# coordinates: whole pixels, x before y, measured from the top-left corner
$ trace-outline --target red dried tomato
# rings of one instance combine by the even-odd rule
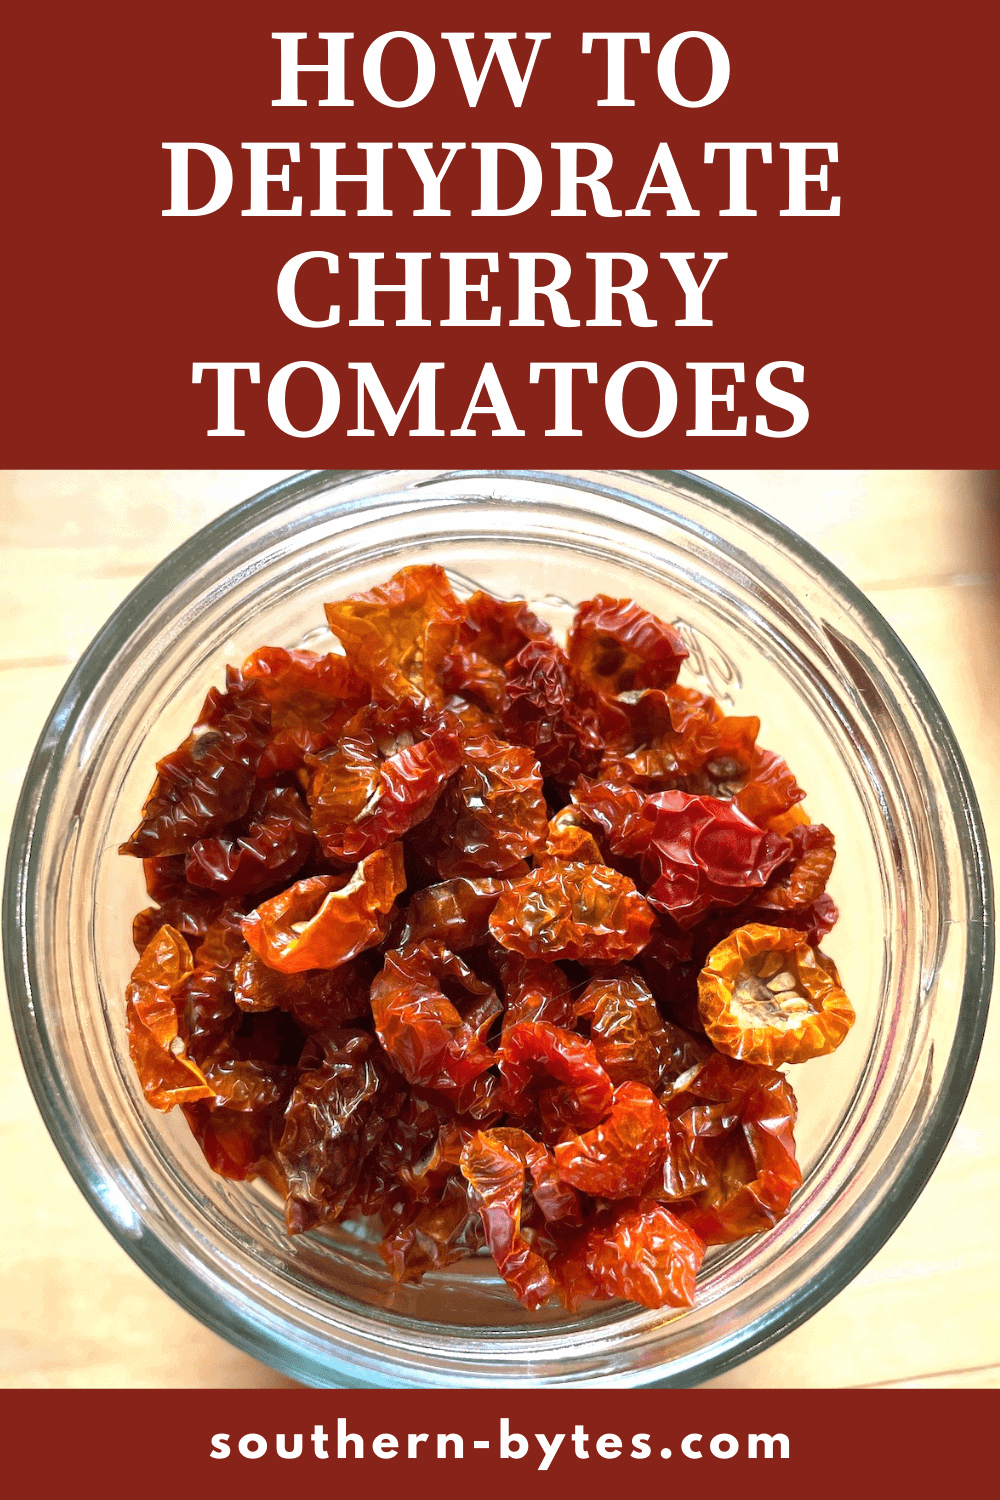
[[[413,828],[430,814],[444,785],[463,763],[462,745],[456,733],[418,708],[409,706],[386,713],[374,708],[362,710],[348,725],[336,749],[318,757],[306,756],[306,764],[312,768],[309,797],[314,825],[324,852],[331,858],[348,861],[367,855]]]
[[[439,802],[430,835],[438,868],[442,877],[502,874],[527,869],[524,861],[542,849],[547,833],[547,812],[537,760],[530,750],[498,740],[486,732],[464,742],[464,761]]]
[[[487,1244],[502,1277],[512,1288],[523,1305],[531,1309],[541,1307],[553,1292],[555,1284],[546,1262],[532,1247],[521,1231],[522,1201],[526,1184],[526,1163],[509,1131],[488,1131],[475,1134],[462,1152],[461,1169],[478,1201]]]
[[[603,744],[595,711],[578,701],[567,657],[553,642],[537,640],[529,642],[508,664],[506,689],[501,709],[502,729],[508,740],[533,750],[544,776],[570,786],[580,774],[593,773],[600,762]]]
[[[691,796],[680,792],[667,792],[648,797],[643,806],[643,828],[634,841],[657,874],[646,895],[651,904],[666,912],[683,928],[691,927],[710,911],[742,903],[752,892],[765,886],[775,870],[786,860],[791,849],[786,839],[762,830],[732,804],[717,798]]]
[[[496,1061],[480,1035],[481,1028],[494,1018],[476,1014],[470,1001],[480,1004],[492,997],[499,1015],[500,1007],[493,992],[440,943],[423,942],[386,954],[384,967],[371,986],[371,1002],[375,1028],[384,1050],[410,1084],[462,1096],[475,1079]],[[442,986],[447,982],[452,990],[461,990],[470,1013],[465,1020]]]
[[[506,1085],[506,1107],[514,1117],[524,1117],[538,1103],[550,1131],[567,1127],[577,1130],[588,1130],[599,1122],[610,1105],[613,1091],[611,1081],[598,1062],[592,1044],[559,1026],[543,1021],[515,1023],[504,1033],[497,1059]]]
[[[651,1090],[643,1084],[631,1082],[619,1085],[615,1090],[607,1119],[590,1131],[562,1141],[555,1146],[556,1167],[561,1180],[593,1196],[608,1199],[640,1196],[651,1176],[661,1164],[668,1148],[668,1118],[663,1108]]]
[[[234,831],[197,841],[186,854],[185,873],[190,885],[232,896],[256,893],[293,879],[311,854],[315,841],[307,809],[295,787],[264,787],[255,792],[243,823]]]
[[[656,918],[630,879],[610,867],[568,863],[550,860],[502,893],[490,919],[490,930],[498,942],[528,958],[604,962],[630,959],[647,944]]]
[[[213,1092],[198,1065],[187,1057],[186,1042],[180,1031],[178,1002],[193,966],[190,951],[182,936],[168,925],[159,930],[135,966],[126,994],[127,1018],[130,1054],[148,1102],[157,1109],[166,1111],[178,1104],[211,1097]]]
[[[686,1089],[665,1104],[676,1133],[683,1139],[691,1158],[699,1167],[707,1185],[695,1195],[693,1205],[680,1204],[675,1211],[708,1243],[723,1243],[768,1230],[782,1218],[802,1177],[795,1156],[793,1129],[798,1108],[789,1081],[772,1068],[743,1063],[715,1053]],[[668,1160],[664,1180],[672,1166]]]
[[[321,1066],[301,1073],[287,1109],[283,1133],[276,1149],[276,1159],[287,1181],[286,1223],[290,1234],[301,1233],[318,1222],[339,1219],[359,1178],[366,1157],[386,1129],[393,1114],[401,1107],[402,1091],[380,1059],[373,1038],[366,1033],[331,1033]]]
[[[650,1308],[691,1306],[694,1301],[697,1275],[705,1252],[705,1244],[698,1234],[659,1203],[644,1200],[635,1206],[624,1206],[609,1224],[587,1234],[586,1267],[604,1297],[623,1297]]]
[[[270,709],[256,682],[245,680],[234,668],[226,668],[226,692],[211,689],[191,734],[177,749],[157,763],[157,778],[144,806],[141,824],[120,848],[120,852],[144,858],[185,853],[198,839],[221,832],[247,813],[256,784],[257,772],[270,728]]]
[[[444,696],[440,678],[444,659],[456,641],[464,611],[449,586],[444,570],[435,565],[417,565],[400,570],[388,583],[325,606],[330,631],[340,640],[349,663],[370,685],[379,702],[424,698],[442,704]]]
[[[632,601],[598,595],[579,606],[569,635],[567,647],[570,664],[595,691],[608,695],[644,688],[665,688],[674,683],[681,665],[689,653],[675,630]]]
[[[352,669],[345,657],[333,654],[319,655],[308,651],[263,647],[253,653],[242,666],[243,677],[257,683],[271,710],[270,733],[257,772],[262,777],[299,769],[306,753],[316,753],[336,743],[349,718],[368,700],[370,693],[369,684]]]

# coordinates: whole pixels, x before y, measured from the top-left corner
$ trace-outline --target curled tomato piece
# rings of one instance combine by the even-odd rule
[[[287,650],[276,647],[261,647],[244,662],[241,672],[246,679],[256,682],[271,708],[270,732],[257,772],[262,778],[301,767],[305,753],[316,753],[336,743],[349,718],[369,699],[370,687],[352,668],[345,657],[331,653],[323,655],[304,650]]]
[[[492,991],[440,943],[422,942],[387,954],[383,970],[374,980],[371,990],[372,1012],[378,1037],[393,1063],[411,1084],[464,1098],[479,1075],[492,1066],[496,1058],[481,1038],[480,1031],[489,1026],[501,1007]],[[470,1013],[464,1018],[442,986],[447,983],[451,992],[464,991]],[[486,1002],[485,1012],[475,1013]]]
[[[490,919],[490,931],[500,944],[530,958],[542,958],[554,961],[615,962],[633,957],[648,943],[656,918],[631,880],[610,867],[548,861],[501,895]]]
[[[793,1129],[797,1112],[795,1097],[787,1078],[770,1067],[751,1065],[715,1053],[683,1092],[667,1100],[674,1141],[683,1159],[680,1164],[668,1157],[664,1175],[666,1184],[673,1174],[693,1173],[706,1185],[696,1191],[692,1201],[678,1204],[675,1211],[707,1244],[726,1243],[770,1229],[783,1217],[802,1178],[796,1159]]]
[[[571,805],[559,811],[548,823],[546,844],[543,852],[544,856],[568,862],[599,865],[606,862],[594,835],[582,825],[582,815]]]
[[[611,696],[636,689],[669,687],[675,682],[681,665],[689,654],[682,640],[674,629],[634,602],[598,595],[578,607],[567,643],[569,659],[572,666],[594,691]]]
[[[615,1085],[635,1081],[656,1090],[664,1079],[675,1078],[700,1062],[709,1050],[680,1028],[661,1018],[650,990],[642,977],[632,970],[626,969],[618,973],[591,980],[576,1005],[576,1014],[589,1019],[591,1039],[599,1062]]]
[[[158,1110],[166,1111],[177,1105],[212,1097],[213,1091],[200,1068],[187,1055],[187,1046],[179,1026],[179,1002],[193,967],[191,953],[183,937],[171,927],[163,926],[150,942],[134,969],[126,993],[130,1055],[148,1103]]]
[[[668,1118],[662,1106],[650,1089],[643,1084],[631,1082],[616,1087],[607,1119],[590,1131],[555,1145],[555,1157],[558,1174],[561,1180],[593,1196],[609,1199],[641,1196],[651,1176],[661,1165],[668,1146]]]
[[[462,1152],[461,1171],[472,1189],[479,1207],[487,1244],[500,1274],[527,1308],[536,1309],[545,1304],[554,1289],[554,1281],[544,1258],[533,1248],[521,1229],[522,1202],[526,1184],[526,1163],[519,1145],[522,1132],[484,1131],[473,1136]]]
[[[396,1283],[418,1282],[425,1275],[474,1254],[483,1243],[483,1232],[480,1212],[470,1201],[469,1185],[460,1177],[452,1176],[446,1180],[439,1201],[413,1207],[405,1216],[404,1222],[384,1236],[377,1249]]]
[[[524,861],[541,849],[547,833],[547,812],[538,765],[533,753],[521,746],[508,744],[487,733],[482,733],[464,742],[464,759],[457,775],[453,778],[439,803],[432,832],[438,869],[443,877],[498,874],[525,869]]]
[[[414,893],[406,909],[406,924],[401,939],[402,945],[427,939],[442,941],[453,953],[482,944],[489,935],[489,918],[500,895],[509,882],[500,878],[487,876],[475,878],[460,877],[427,887]]]
[[[717,798],[691,796],[680,792],[669,792],[647,797],[643,810],[645,848],[644,857],[658,873],[646,894],[651,904],[668,913],[683,928],[691,927],[710,911],[741,904],[755,891],[764,887],[773,873],[789,856],[789,842],[777,835],[763,831],[732,804]]]
[[[406,1093],[400,1109],[375,1147],[355,1188],[348,1211],[356,1211],[366,1216],[381,1215],[386,1225],[400,1214],[406,1215],[419,1197],[407,1179],[409,1174],[434,1147],[440,1131],[449,1118],[448,1106],[443,1100],[411,1090]]]
[[[182,1027],[190,1056],[201,1063],[224,1043],[232,1040],[241,1019],[234,997],[235,970],[240,960],[248,951],[241,932],[242,912],[238,905],[227,902],[208,929],[198,949],[194,968],[184,985],[180,996]]]
[[[595,711],[579,701],[566,654],[551,641],[532,640],[508,663],[506,687],[500,714],[505,738],[533,750],[544,776],[568,786],[581,774],[593,773],[600,762],[603,744]]]
[[[401,569],[385,584],[325,606],[329,629],[342,643],[348,662],[371,686],[374,695],[381,701],[395,702],[424,698],[441,705],[444,697],[440,676],[445,656],[456,641],[464,611],[452,592],[443,569],[436,565],[417,565]]]
[[[568,979],[564,971],[556,964],[526,958],[512,951],[498,948],[495,958],[502,982],[505,1004],[504,1031],[521,1021],[545,1021],[560,1027],[572,1028],[575,1018],[575,1008]]]
[[[460,628],[460,640],[467,648],[501,669],[532,640],[552,640],[551,628],[538,618],[523,600],[500,600],[483,591],[476,591],[465,601],[465,617]]]
[[[272,1155],[276,1138],[281,1135],[282,1107],[280,1101],[272,1108],[242,1111],[227,1108],[219,1098],[199,1100],[183,1106],[185,1116],[211,1170],[227,1179],[245,1181],[261,1176],[273,1182],[284,1196],[285,1186],[274,1166]]]
[[[388,916],[398,895],[406,888],[402,848],[398,843],[374,852],[361,862],[349,880],[342,876],[316,876],[298,882],[253,911],[241,924],[246,942],[266,965],[285,973],[296,973],[307,969],[334,968],[381,941],[388,931]]]
[[[270,709],[256,682],[245,680],[237,670],[226,667],[226,691],[210,690],[197,722],[188,737],[177,749],[157,763],[157,777],[144,806],[142,822],[118,852],[144,858],[185,853],[198,839],[220,832],[247,813],[256,784],[257,772],[270,729]]]
[[[302,1233],[319,1222],[336,1220],[342,1215],[367,1158],[403,1101],[401,1090],[381,1061],[373,1038],[369,1034],[348,1032],[330,1034],[321,1066],[301,1072],[286,1111],[284,1129],[276,1150],[276,1159],[287,1181],[286,1224],[290,1234]]]
[[[269,967],[253,952],[245,952],[236,966],[233,976],[234,1000],[240,1010],[251,1013],[267,1012],[277,1009],[287,1012],[304,1031],[313,1032],[344,1025],[370,1014],[369,995],[371,972],[364,957],[349,961],[333,969],[315,969],[287,974]]]
[[[464,761],[459,735],[410,705],[395,711],[362,710],[346,729],[336,749],[318,757],[306,757],[312,771],[309,792],[313,823],[325,854],[332,859],[347,860],[363,857],[413,828],[430,814],[444,785]]]
[[[609,778],[594,782],[581,776],[572,789],[571,795],[574,806],[585,819],[599,828],[607,838],[612,854],[630,857],[642,851],[648,833],[643,816],[646,798],[640,790],[626,781]]]
[[[294,877],[306,861],[315,845],[307,809],[295,787],[268,788],[255,792],[243,826],[238,831],[199,840],[189,850],[185,860],[185,874],[191,885],[233,896],[256,893]]]
[[[133,920],[132,936],[137,952],[141,954],[160,928],[167,924],[183,935],[194,953],[223,906],[224,896],[188,885],[184,872],[185,855],[180,854],[143,859],[143,864],[147,893],[159,904],[140,911]]]
[[[626,1298],[649,1308],[686,1307],[694,1303],[697,1274],[705,1253],[705,1244],[698,1234],[661,1204],[647,1200],[634,1205],[623,1206],[608,1225],[592,1231],[587,1235],[586,1266],[602,1296]]]
[[[855,1021],[854,1011],[841,986],[833,961],[810,946],[795,929],[752,924],[738,929],[712,950],[699,978],[699,1011],[708,1037],[720,1052],[747,1062],[774,1066],[802,1062],[834,1051]]]
[[[806,824],[794,825],[786,836],[791,847],[789,856],[790,868],[779,872],[755,903],[757,909],[779,912],[803,910],[818,899],[825,891],[835,861],[835,840],[830,830],[823,825]]]
[[[611,1081],[598,1062],[592,1044],[562,1028],[545,1021],[517,1022],[505,1032],[498,1056],[500,1068],[506,1087],[507,1108],[511,1115],[524,1117],[538,1104],[551,1129],[567,1127],[578,1131],[590,1129],[602,1119],[611,1102],[613,1091]]]

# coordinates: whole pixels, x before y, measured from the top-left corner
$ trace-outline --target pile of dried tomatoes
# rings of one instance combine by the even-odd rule
[[[139,958],[126,997],[130,1050],[148,1102],[162,1111],[180,1105],[213,1171],[234,1179],[265,1178],[283,1195],[289,1233],[361,1215],[381,1223],[381,1256],[397,1281],[412,1281],[488,1246],[500,1274],[527,1308],[620,1296],[652,1308],[690,1305],[705,1247],[765,1231],[783,1216],[801,1179],[794,1148],[795,1095],[777,1067],[833,1051],[854,1020],[833,964],[817,947],[838,915],[825,889],[834,861],[834,835],[802,813],[803,792],[783,758],[757,746],[758,719],[725,715],[711,697],[676,682],[687,651],[676,631],[634,602],[599,596],[579,606],[564,649],[524,603],[455,595],[439,566],[416,566],[326,609],[343,655],[262,647],[210,694],[189,737],[161,761],[139,825],[121,851],[142,859],[152,905],[133,922]]]

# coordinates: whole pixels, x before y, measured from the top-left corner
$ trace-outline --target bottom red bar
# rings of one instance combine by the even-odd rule
[[[366,1495],[404,1495],[471,1486],[477,1500],[505,1497],[522,1488],[535,1495],[572,1484],[573,1500],[617,1497],[623,1489],[707,1497],[781,1496],[791,1491],[856,1500],[870,1496],[946,1494],[982,1482],[994,1472],[997,1393],[988,1391],[854,1391],[817,1389],[788,1391],[309,1391],[302,1390],[10,1391],[4,1394],[7,1472],[41,1495],[96,1482],[109,1500],[141,1494],[144,1500],[186,1500],[232,1494],[246,1500],[301,1490],[312,1495],[360,1485]]]

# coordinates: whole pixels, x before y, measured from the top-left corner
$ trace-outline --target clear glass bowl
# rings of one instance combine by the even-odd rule
[[[992,958],[988,859],[974,794],[950,729],[918,668],[872,606],[817,552],[737,498],[686,474],[474,472],[309,473],[264,492],[205,528],[158,567],[121,606],[82,658],[48,721],[30,767],[14,825],[4,911],[9,990],[26,1068],[49,1128],[70,1170],[116,1239],[161,1286],[207,1325],[267,1363],[313,1385],[467,1386],[695,1384],[759,1350],[804,1320],[855,1275],[897,1225],[926,1181],[953,1127],[970,1081],[984,1026]],[[682,679],[709,688],[725,706],[762,717],[761,742],[785,752],[809,793],[807,808],[837,832],[839,856],[831,887],[843,915],[827,944],[858,1010],[858,1024],[837,1054],[792,1071],[801,1111],[797,1134],[805,1179],[786,1219],[771,1233],[710,1252],[694,1309],[678,1314],[603,1303],[584,1313],[522,1311],[482,1258],[399,1289],[387,1277],[371,1244],[348,1227],[289,1240],[270,1188],[228,1182],[210,1173],[179,1111],[166,1117],[146,1108],[126,1050],[123,993],[134,960],[129,921],[145,902],[140,864],[116,855],[152,781],[154,760],[186,735],[209,684],[261,643],[324,647],[323,600],[373,585],[404,564],[434,560],[446,565],[457,587],[525,598],[556,627],[566,626],[573,602],[601,592],[634,598],[683,629],[692,651]]]

